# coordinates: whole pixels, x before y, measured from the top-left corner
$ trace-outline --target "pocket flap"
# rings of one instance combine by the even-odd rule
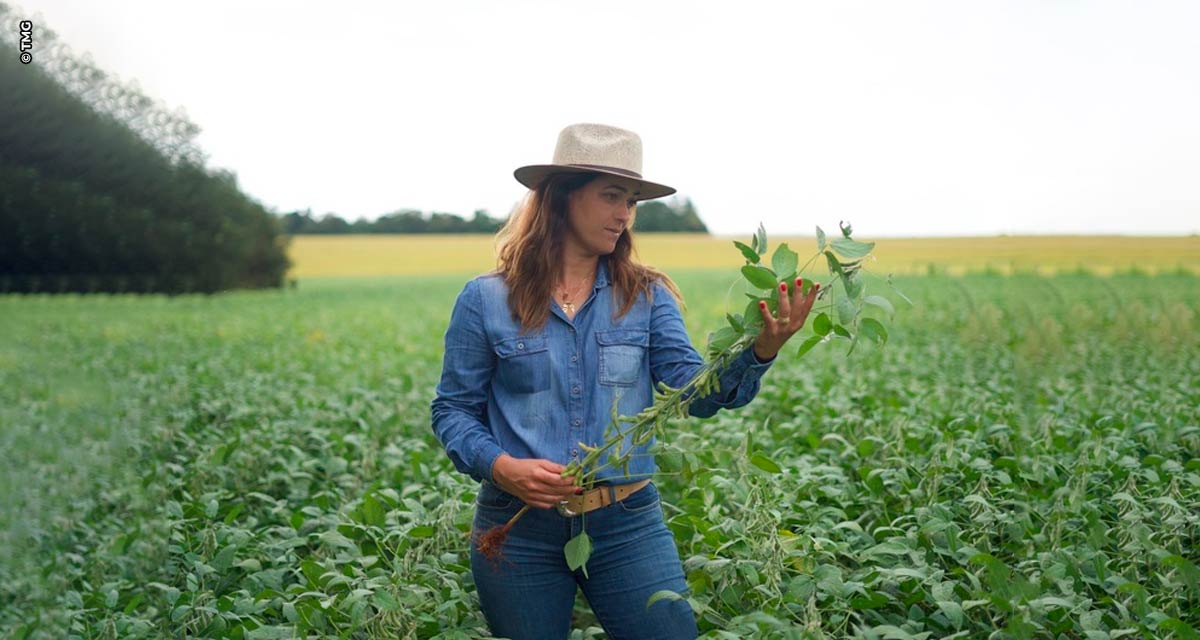
[[[596,338],[599,345],[635,345],[645,347],[649,347],[649,332],[646,330],[632,329],[615,329],[611,330],[601,331],[596,332]]]
[[[549,348],[547,342],[545,335],[536,335],[534,336],[519,336],[500,340],[494,344],[494,348],[497,355],[504,358],[545,351]]]

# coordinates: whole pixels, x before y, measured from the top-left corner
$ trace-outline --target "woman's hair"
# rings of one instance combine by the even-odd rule
[[[493,271],[503,277],[509,289],[508,304],[514,319],[520,321],[523,332],[542,327],[548,318],[553,284],[562,276],[562,254],[564,237],[568,230],[568,196],[601,174],[594,173],[557,173],[547,177],[526,195],[497,234],[497,268]],[[683,297],[675,283],[664,273],[634,261],[631,228],[627,228],[619,237],[615,249],[609,256],[609,280],[613,284],[620,307],[614,318],[622,317],[631,309],[639,294],[643,292],[652,300],[653,284],[656,279],[661,281],[682,308]]]

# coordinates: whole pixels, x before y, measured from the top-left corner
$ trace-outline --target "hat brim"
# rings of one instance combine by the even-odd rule
[[[634,198],[639,201],[664,197],[676,193],[674,188],[640,178],[636,178],[616,171],[609,171],[592,167],[587,168],[564,165],[529,165],[520,167],[514,171],[514,177],[523,185],[530,189],[534,189],[546,176],[557,173],[596,173],[616,176],[637,182],[639,186],[638,193]]]

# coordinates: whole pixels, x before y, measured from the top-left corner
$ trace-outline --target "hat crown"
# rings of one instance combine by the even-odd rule
[[[553,158],[553,164],[574,165],[589,165],[618,168],[640,176],[642,171],[642,143],[639,136],[631,131],[607,125],[591,123],[580,123],[567,126],[559,134]]]

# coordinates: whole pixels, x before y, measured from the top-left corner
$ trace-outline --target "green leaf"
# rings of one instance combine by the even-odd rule
[[[770,473],[777,474],[782,472],[782,468],[776,463],[764,454],[760,452],[756,452],[750,457],[750,462],[757,467]]]
[[[826,236],[824,231],[818,226],[816,228],[816,235],[818,248],[818,252],[824,251],[826,247]]]
[[[882,345],[887,342],[888,334],[886,329],[879,321],[872,318],[861,318],[859,329],[862,335]]]
[[[758,244],[758,252],[760,255],[766,253],[768,248],[767,237],[765,228],[760,221],[760,223],[757,234]]]
[[[851,224],[847,222],[839,221],[839,227],[845,238],[851,238],[852,229]]]
[[[788,247],[786,243],[781,243],[776,249],[772,256],[772,268],[775,274],[789,274],[794,273],[798,264],[798,255]]]
[[[737,339],[739,334],[732,327],[724,327],[710,335],[707,349],[711,352],[714,351],[719,352],[724,350],[730,346]]]
[[[873,295],[867,296],[863,299],[864,304],[875,306],[883,310],[891,316],[894,315],[895,311],[894,307],[888,299],[877,295]]]
[[[869,254],[875,246],[875,242],[869,242],[865,243],[852,240],[847,237],[834,239],[829,244],[836,252],[847,258],[860,258]]]
[[[661,600],[668,600],[672,601],[685,599],[681,595],[676,592],[669,590],[659,590],[652,594],[648,599],[646,603],[646,608],[647,610],[655,603]]]
[[[436,532],[435,527],[427,525],[423,525],[412,528],[409,532],[409,536],[413,538],[432,538]]]
[[[582,567],[585,578],[588,577],[586,563],[590,556],[592,551],[592,542],[586,531],[581,531],[578,535],[572,538],[564,547],[564,553],[568,566],[572,571]]]
[[[850,333],[845,327],[840,324],[835,324],[833,327],[833,333],[841,337],[849,339],[854,338]]]
[[[829,313],[822,312],[814,319],[813,326],[814,333],[819,336],[826,336],[832,329],[832,321],[828,314]]]
[[[814,335],[806,339],[801,345],[797,352],[797,357],[801,357],[824,340],[824,336],[820,335]]]
[[[840,277],[844,277],[845,273],[842,268],[839,260],[830,250],[824,251],[830,272],[839,276]]]
[[[755,265],[746,265],[741,268],[742,274],[752,285],[760,289],[771,290],[775,288],[777,281],[774,273],[770,270],[764,267]]]
[[[744,325],[740,317],[734,316],[727,313],[726,316],[727,320],[732,328],[739,334],[744,332]]]
[[[846,297],[839,298],[835,306],[840,325],[851,325],[854,319],[856,310],[850,299]]]
[[[759,254],[752,248],[738,241],[733,241],[733,242],[741,252],[749,263],[757,263],[761,260]]]

